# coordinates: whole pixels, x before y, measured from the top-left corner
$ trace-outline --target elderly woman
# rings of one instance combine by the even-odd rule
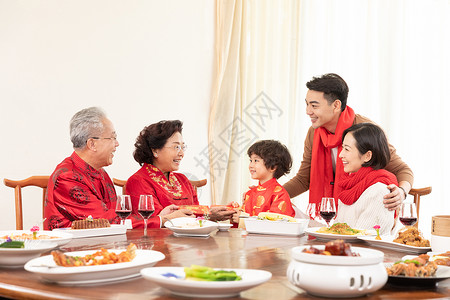
[[[48,185],[47,197],[44,205],[45,229],[51,229],[63,227],[70,227],[72,221],[86,218],[90,215],[95,218],[105,218],[112,222],[118,221],[115,211],[116,195],[113,183],[103,168],[112,164],[115,150],[119,145],[114,127],[112,123],[101,109],[96,107],[90,107],[77,112],[70,121],[70,136],[74,150],[71,156],[64,159],[56,168],[49,180]]]
[[[178,210],[178,205],[198,205],[199,203],[196,192],[190,182],[184,174],[173,172],[178,170],[186,148],[182,135],[182,122],[178,120],[172,121],[162,121],[145,127],[137,138],[135,145],[134,158],[142,167],[127,180],[126,191],[131,197],[133,209],[132,219],[134,228],[139,227],[143,227],[143,222],[137,211],[140,195],[153,195],[155,210],[154,216],[149,219],[149,227],[160,227],[168,219],[192,215],[192,211],[185,209]],[[211,218],[217,220],[225,219],[231,217],[233,213],[219,207],[214,209],[211,213]]]
[[[376,224],[381,226],[380,232],[383,234],[389,234],[393,228],[395,223],[395,211],[391,211],[386,208],[383,203],[383,196],[390,192],[386,187],[391,184],[398,186],[397,180],[394,174],[384,169],[390,159],[389,145],[386,137],[382,129],[376,125],[371,123],[360,123],[352,126],[343,132],[342,150],[339,156],[343,163],[345,173],[341,179],[339,184],[342,189],[339,195],[339,203],[336,221],[346,223],[352,227],[364,229],[372,229]]]

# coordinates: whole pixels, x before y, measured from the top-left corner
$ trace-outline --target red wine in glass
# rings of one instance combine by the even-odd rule
[[[140,195],[138,210],[139,214],[143,217],[144,221],[144,237],[147,237],[147,220],[154,212],[154,204],[152,195]]]
[[[405,226],[410,226],[414,225],[417,221],[417,212],[416,207],[414,203],[406,202],[401,203],[399,219],[401,223]]]
[[[131,214],[132,210],[131,199],[129,195],[119,195],[117,198],[116,206],[115,210],[117,215],[121,218],[121,224],[124,225],[124,222],[127,217]]]
[[[138,209],[139,214],[145,219],[148,219],[154,212],[154,210],[140,209]]]
[[[320,214],[322,218],[326,221],[327,225],[328,228],[329,226],[329,222],[335,217],[336,213],[335,202],[334,198],[325,197],[321,199],[320,210]]]
[[[410,226],[414,225],[417,221],[417,218],[413,217],[400,217],[399,219],[402,224],[406,226]]]
[[[125,219],[131,214],[131,210],[116,210],[116,214],[122,219],[124,220]]]
[[[328,223],[335,217],[336,213],[337,212],[331,211],[321,211],[320,214],[323,219]]]

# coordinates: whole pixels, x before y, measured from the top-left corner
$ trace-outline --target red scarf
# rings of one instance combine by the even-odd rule
[[[350,205],[357,201],[361,195],[367,188],[376,183],[379,182],[383,183],[387,185],[392,184],[398,185],[397,179],[395,175],[386,170],[382,169],[376,170],[370,167],[361,167],[356,173],[350,174],[344,174],[339,181],[339,186],[343,189],[339,194],[339,198],[345,205]]]
[[[338,123],[334,135],[322,127],[315,129],[313,142],[310,177],[309,200],[310,203],[317,203],[316,208],[320,205],[322,197],[334,197],[337,205],[337,196],[341,190],[335,182],[335,178],[340,178],[342,174],[344,174],[342,161],[340,159],[336,159],[336,176],[334,176],[332,163],[331,152],[332,148],[338,147],[338,153],[340,153],[342,146],[342,135],[344,130],[352,126],[355,116],[354,111],[348,105],[346,107],[339,117]]]

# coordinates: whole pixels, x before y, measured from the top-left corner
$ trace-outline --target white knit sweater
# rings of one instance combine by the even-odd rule
[[[351,205],[344,204],[339,200],[337,216],[335,222],[346,223],[353,228],[362,229],[373,229],[373,226],[380,225],[380,234],[391,234],[395,223],[394,216],[394,211],[390,211],[384,207],[383,200],[383,196],[389,193],[387,185],[378,182],[367,188],[361,195],[356,202]]]

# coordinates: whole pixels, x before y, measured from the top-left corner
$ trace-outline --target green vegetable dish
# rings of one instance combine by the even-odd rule
[[[184,269],[187,280],[208,281],[238,281],[242,280],[241,276],[238,276],[235,271],[217,270],[209,267],[196,265],[191,265],[191,267],[185,267]]]
[[[0,244],[0,248],[24,248],[25,246],[23,241],[7,241],[5,242]]]

